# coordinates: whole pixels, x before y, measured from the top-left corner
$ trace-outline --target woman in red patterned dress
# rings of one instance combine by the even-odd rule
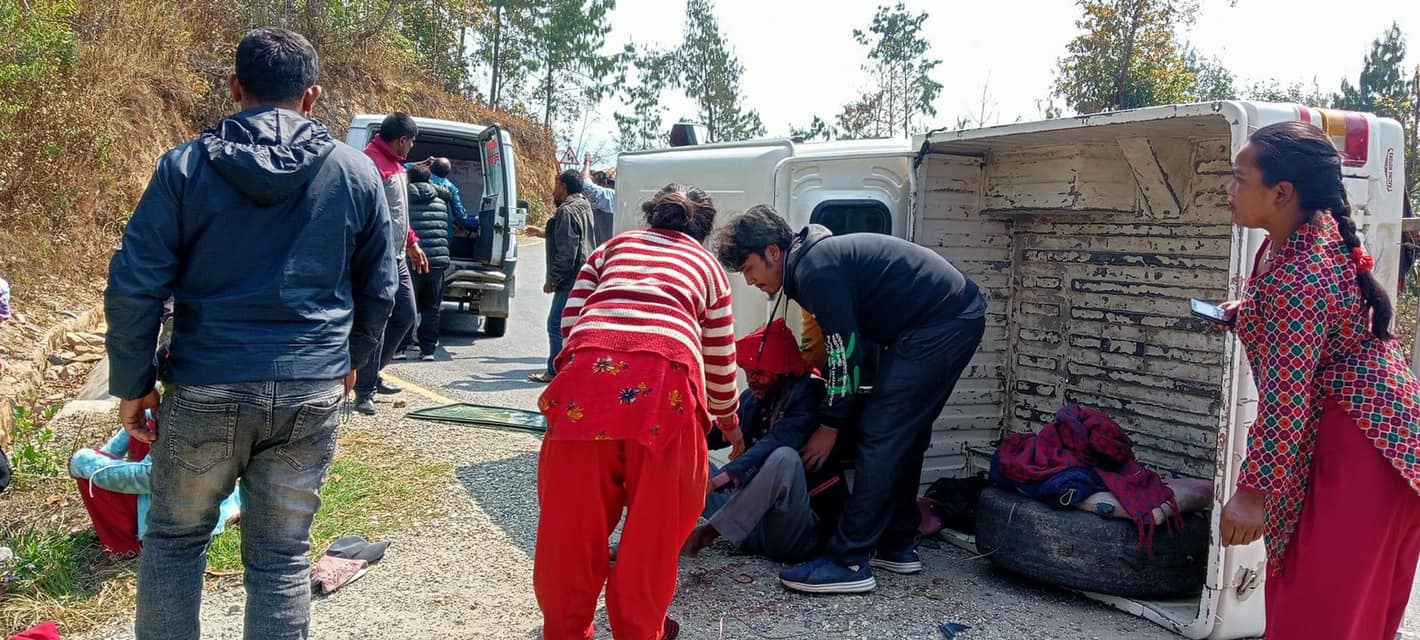
[[[540,512],[534,571],[534,589],[544,616],[544,639],[592,638],[598,595],[606,584],[606,607],[615,639],[652,640],[675,638],[680,627],[665,616],[675,592],[679,550],[704,508],[708,467],[705,435],[713,420],[737,453],[744,446],[736,420],[738,401],[729,277],[703,245],[717,212],[704,191],[669,185],[643,206],[650,227],[620,234],[599,247],[580,271],[563,314],[564,347],[556,359],[558,373],[538,403],[549,424],[537,468]],[[626,508],[627,512],[615,566],[609,569],[608,538]]]
[[[1342,158],[1323,131],[1303,122],[1288,122],[1259,128],[1236,158],[1229,205],[1237,225],[1267,230],[1269,239],[1259,253],[1243,300],[1224,304],[1245,347],[1259,393],[1256,419],[1250,428],[1248,450],[1236,491],[1221,512],[1221,542],[1226,545],[1250,544],[1265,534],[1269,568],[1265,592],[1268,640],[1313,639],[1391,640],[1402,621],[1420,553],[1420,389],[1390,331],[1394,307],[1371,272],[1373,262],[1360,243],[1342,182]]]

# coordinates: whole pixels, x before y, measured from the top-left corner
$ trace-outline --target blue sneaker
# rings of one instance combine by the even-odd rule
[[[780,573],[781,582],[789,589],[806,593],[865,593],[875,589],[876,582],[868,565],[841,566],[826,556],[821,556],[808,562],[787,568]]]
[[[920,557],[915,548],[910,547],[904,550],[894,551],[878,549],[870,561],[870,566],[903,575],[908,575],[921,572],[923,568]]]

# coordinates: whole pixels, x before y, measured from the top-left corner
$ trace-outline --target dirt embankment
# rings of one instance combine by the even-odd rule
[[[221,0],[154,3],[131,0],[33,0],[27,3],[0,3],[0,86],[0,276],[12,283],[15,320],[0,327],[0,355],[9,365],[0,382],[0,407],[41,402],[73,384],[74,367],[50,361],[53,349],[44,338],[100,302],[110,256],[161,152],[204,130],[233,109],[225,84],[236,42],[253,21],[252,3]],[[326,35],[315,40],[322,57],[321,83],[326,91],[314,114],[343,139],[352,114],[401,110],[417,115],[475,122],[499,122],[514,135],[521,193],[530,200],[548,197],[556,167],[553,136],[530,117],[488,108],[444,89],[386,27],[363,39]]]

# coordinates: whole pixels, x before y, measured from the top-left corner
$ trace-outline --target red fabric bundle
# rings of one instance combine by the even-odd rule
[[[1181,525],[1180,512],[1172,491],[1157,473],[1142,466],[1133,455],[1131,441],[1122,428],[1105,413],[1096,409],[1068,405],[1058,411],[1053,422],[1046,425],[1036,434],[1009,434],[1002,441],[999,451],[1001,473],[1012,481],[1021,484],[1042,482],[1067,469],[1088,468],[1095,470],[1139,528],[1141,546],[1150,549],[1154,527],[1153,510],[1168,503],[1172,508],[1173,524]]]

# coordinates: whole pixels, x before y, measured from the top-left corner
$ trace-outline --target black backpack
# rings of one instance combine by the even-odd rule
[[[979,501],[983,490],[992,484],[983,471],[975,476],[964,478],[941,478],[931,484],[924,495],[930,502],[932,511],[940,518],[945,527],[974,535]]]

